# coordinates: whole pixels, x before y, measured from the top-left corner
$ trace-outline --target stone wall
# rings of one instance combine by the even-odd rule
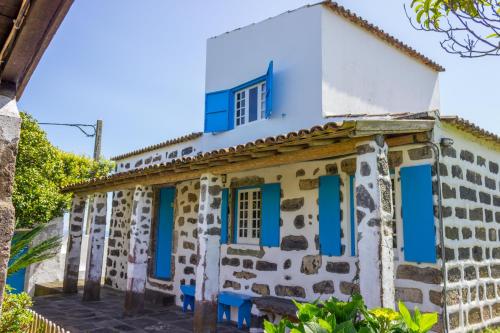
[[[355,172],[357,158],[353,155],[337,159],[302,163],[250,172],[228,174],[225,186],[234,188],[265,183],[281,183],[282,190],[281,211],[280,247],[273,248],[239,244],[230,244],[221,246],[220,290],[236,291],[252,295],[269,295],[307,300],[324,299],[333,296],[345,300],[358,289],[357,258],[350,253],[350,229],[349,176]],[[442,280],[439,259],[437,264],[420,264],[404,262],[402,238],[399,175],[400,167],[421,164],[432,164],[434,159],[429,148],[418,146],[410,146],[389,151],[389,165],[395,174],[395,203],[398,247],[395,251],[396,299],[404,301],[410,308],[417,306],[423,311],[441,311]],[[175,220],[172,258],[173,278],[169,281],[148,278],[147,288],[180,296],[179,285],[194,282],[197,259],[196,248],[199,181],[189,181],[178,184],[174,210]],[[318,193],[318,177],[328,174],[339,174],[341,178],[342,256],[319,256]],[[131,193],[123,192],[124,199],[118,200],[115,192],[108,256],[106,282],[116,288],[124,289],[126,284],[126,260],[128,224],[116,217],[117,213],[123,211],[125,216],[129,215],[123,206],[130,205]],[[435,230],[439,230],[437,217]],[[440,234],[436,233],[436,245]],[[176,301],[179,305],[181,301],[178,296]]]
[[[129,250],[130,232],[130,220],[134,189],[127,190],[117,191],[113,193],[112,208],[109,233],[107,255],[106,261],[105,284],[121,290],[126,290],[127,272],[127,259]]]
[[[453,331],[473,330],[500,323],[500,190],[499,153],[483,143],[474,142],[474,138],[465,135],[449,128],[444,128],[443,136],[454,138],[454,147],[442,150],[442,183],[447,263],[447,298],[450,328]]]
[[[180,296],[180,285],[194,283],[196,266],[198,258],[196,248],[197,232],[198,199],[200,188],[199,181],[187,181],[176,185],[176,196],[174,204],[174,227],[172,257],[172,278],[168,281],[156,279],[152,276],[150,269],[146,286],[149,289]],[[130,229],[130,219],[133,190],[115,192],[113,198],[112,211],[105,280],[106,285],[125,291],[127,279],[127,258],[129,249]],[[150,248],[150,256],[154,259],[154,238]],[[176,303],[181,306],[181,299],[177,296]],[[156,228],[154,221],[152,229]]]
[[[403,149],[389,152],[391,163],[391,167],[394,179],[394,204],[396,224],[396,241],[397,245],[394,250],[395,260],[394,264],[395,280],[395,290],[396,302],[402,301],[410,308],[418,307],[422,312],[437,312],[440,316],[439,323],[432,329],[438,333],[443,330],[442,313],[442,285],[443,281],[441,267],[442,269],[442,262],[440,256],[440,230],[439,221],[437,213],[438,202],[437,183],[437,178],[435,170],[433,150],[429,146],[421,145],[414,145]],[[432,165],[433,196],[435,219],[434,217],[435,235],[435,239],[437,258],[437,263],[418,263],[405,261],[404,252],[404,241],[402,216],[400,171],[402,167],[413,166],[427,164]]]
[[[268,295],[309,300],[333,296],[346,300],[354,289],[356,291],[357,258],[351,256],[349,250],[349,222],[349,187],[348,175],[341,170],[355,172],[355,159],[348,158],[343,160],[301,163],[251,172],[227,174],[227,186],[234,188],[265,183],[281,183],[281,210],[280,247],[263,247],[255,245],[230,244],[221,246],[221,259],[220,286],[221,290],[236,291],[252,295]],[[319,176],[340,173],[341,177],[341,194],[342,231],[341,238],[343,255],[338,257],[323,256],[319,254],[318,195]]]
[[[268,295],[294,298],[305,300],[323,299],[333,296],[346,301],[353,291],[358,291],[357,258],[350,255],[350,241],[349,175],[355,172],[356,163],[354,155],[345,158],[323,161],[309,162],[250,172],[227,174],[228,186],[236,187],[255,184],[280,182],[282,188],[281,211],[282,226],[280,230],[281,244],[280,248],[274,248],[235,244],[223,245],[221,250],[220,290],[236,291],[252,295]],[[420,146],[411,146],[389,151],[389,165],[395,174],[395,191],[398,247],[395,251],[396,299],[404,301],[410,308],[417,306],[424,312],[436,311],[441,313],[440,301],[442,290],[442,281],[439,261],[435,264],[419,264],[405,262],[403,253],[399,176],[400,167],[422,164],[432,164],[434,160],[431,152],[428,148]],[[318,221],[318,177],[329,174],[339,174],[341,178],[342,256],[325,256],[319,254]],[[438,221],[436,217],[435,224],[438,231]],[[436,233],[436,245],[440,235]],[[437,205],[437,194],[434,201]]]
[[[146,167],[157,164],[169,162],[175,159],[179,159],[185,157],[192,157],[199,153],[198,143],[199,139],[193,139],[193,140],[171,145],[147,152],[124,158],[116,161],[116,165],[115,172],[123,172]]]

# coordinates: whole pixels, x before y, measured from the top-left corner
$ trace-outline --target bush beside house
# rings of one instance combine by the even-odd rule
[[[111,171],[113,166],[111,162],[103,159],[97,162],[87,157],[65,152],[52,145],[47,138],[46,134],[40,127],[33,117],[25,113],[21,113],[22,123],[18,154],[17,159],[13,201],[16,211],[16,228],[31,228],[38,223],[45,223],[63,214],[64,210],[68,209],[71,199],[71,194],[60,194],[60,188],[72,183],[78,182],[105,175]]]

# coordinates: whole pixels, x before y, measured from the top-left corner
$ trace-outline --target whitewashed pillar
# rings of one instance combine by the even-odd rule
[[[209,174],[203,174],[200,180],[200,187],[198,223],[198,238],[197,247],[199,255],[199,259],[196,272],[196,282],[195,303],[194,324],[193,331],[196,333],[211,333],[216,332],[217,316],[217,297],[219,289],[220,236],[221,226],[221,212],[222,184],[220,176]]]
[[[2,87],[0,90],[0,316],[3,298],[3,294],[7,276],[8,263],[10,255],[10,244],[14,232],[15,222],[15,211],[12,202],[12,196],[14,180],[16,160],[17,155],[21,121],[19,114],[15,97],[15,86],[8,88]],[[3,86],[6,83],[2,82]]]
[[[87,261],[85,276],[85,281],[83,297],[83,301],[95,301],[100,299],[100,292],[102,271],[105,239],[107,202],[107,193],[98,193],[94,195],[90,212],[91,216],[91,224],[89,238]]]
[[[360,291],[368,308],[379,307],[395,308],[394,268],[392,222],[392,214],[393,208],[391,182],[387,158],[388,148],[382,136],[377,136],[372,140],[357,145],[357,166],[355,178],[356,192],[356,212],[358,228],[358,247]]]
[[[86,201],[86,196],[75,194],[73,197],[70,214],[69,223],[69,228],[65,264],[65,268],[63,282],[63,293],[77,293],[78,289],[78,280],[81,252],[82,235]]]
[[[144,309],[144,299],[147,275],[148,255],[150,240],[152,212],[153,207],[152,204],[153,192],[150,186],[136,186],[133,195],[133,202],[130,223],[130,239],[127,269],[127,282],[125,302],[125,315],[133,315],[139,313]]]

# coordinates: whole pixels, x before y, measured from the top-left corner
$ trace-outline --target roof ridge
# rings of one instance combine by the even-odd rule
[[[200,137],[204,134],[201,132],[193,132],[182,136],[164,141],[157,144],[150,145],[142,148],[112,157],[109,159],[115,161],[147,152],[155,150],[159,148],[167,147],[172,145],[189,141]]]
[[[346,8],[334,1],[326,0],[320,4],[327,6],[341,16],[376,36],[396,48],[410,56],[418,60],[425,65],[439,72],[444,72],[445,68],[398,39],[377,26],[369,22],[350,10]]]

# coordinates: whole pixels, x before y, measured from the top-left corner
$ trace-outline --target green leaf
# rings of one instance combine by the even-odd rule
[[[265,333],[278,333],[277,329],[274,324],[266,320],[264,322],[264,329]]]
[[[500,35],[496,33],[492,33],[492,34],[486,36],[485,38],[499,38],[500,36]]]
[[[420,327],[419,332],[421,333],[425,333],[429,331],[438,321],[438,317],[437,313],[427,313],[422,315],[420,321],[419,325]]]
[[[404,303],[400,301],[398,304],[399,308],[399,311],[405,323],[411,331],[418,331],[418,326],[413,320],[410,313]]]

